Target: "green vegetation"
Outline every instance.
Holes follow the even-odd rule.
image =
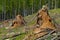
[[[60,14],[60,8],[58,8],[56,9],[50,10],[50,12],[55,13],[56,13]],[[57,12],[57,10],[58,10],[58,11]]]
[[[24,16],[30,15],[37,12],[43,5],[48,4],[49,8],[49,9],[53,9],[60,8],[60,0],[0,0],[0,19],[2,20],[4,18],[1,18],[1,15],[4,14],[5,14],[4,17],[6,19],[14,18],[17,14],[22,14]]]
[[[49,11],[50,12],[50,16],[54,16],[55,14],[58,14],[59,15],[60,14],[60,0],[0,0],[0,20],[4,19],[5,20],[5,19],[11,19],[14,18],[17,14],[22,14],[23,16],[26,16],[26,17],[24,17],[26,21],[28,21],[27,24],[28,27],[34,25],[36,21],[36,20],[32,19],[35,16],[38,10],[44,5],[46,4],[48,4],[50,10]],[[14,39],[14,40],[22,40],[24,38],[25,35],[30,34],[32,32],[30,29],[29,33],[26,34],[24,33],[24,26],[23,27],[21,26],[21,28],[12,29],[10,31],[14,31],[14,32],[21,32],[21,35],[18,36],[17,37],[15,37],[15,39],[14,38],[9,38],[12,40]],[[6,35],[9,32],[9,30],[5,29],[5,27],[0,28],[0,40],[2,40],[3,35]],[[60,17],[56,18],[55,21],[59,24],[60,24]],[[50,37],[47,38],[50,39]],[[2,16],[2,15],[4,15]],[[1,22],[0,23],[1,24]],[[3,17],[3,18],[2,18]],[[31,20],[32,20],[32,21]],[[30,22],[29,21],[30,21]]]
[[[21,28],[12,29],[11,31],[17,32],[21,32],[21,35],[17,36],[14,38],[10,38],[11,40],[15,39],[13,40],[22,40],[26,35],[31,33],[32,31],[30,29],[29,33],[24,33],[24,27],[19,27]],[[7,28],[6,30],[5,27],[2,28],[0,28],[0,40],[2,38],[2,34],[7,34],[8,32]],[[52,12],[49,14],[53,16],[54,16],[54,13],[59,12],[57,14],[60,14],[60,11],[59,11],[60,9],[55,9],[57,10],[54,9],[49,11]],[[32,18],[33,17],[37,14],[35,12],[35,14],[24,17],[26,21],[30,21]],[[36,20],[32,20],[32,21],[27,23],[28,26],[31,26],[35,24]],[[55,21],[58,23],[60,23],[60,17],[57,17]],[[48,40],[52,37],[48,37],[47,40]],[[53,15],[52,15],[52,14],[53,14]]]
[[[58,12],[59,15],[60,11],[59,11],[60,9],[57,9],[55,10],[54,8],[53,10],[50,10],[50,12],[54,12],[53,14],[54,14],[55,12]],[[30,20],[30,18],[32,19],[32,17],[34,17],[34,15],[36,15],[36,14],[34,14],[26,17],[24,17]],[[29,25],[33,25],[35,23],[36,20],[34,20],[29,23]],[[22,37],[23,38],[24,34],[19,37],[19,36],[16,39],[20,39]],[[48,36],[47,40],[50,40],[51,39],[51,36]],[[60,24],[60,21],[59,21],[60,19],[57,19],[57,21],[56,22],[58,23],[58,20]],[[52,13],[50,13],[52,15]],[[57,17],[60,18],[60,17]],[[53,15],[54,16],[54,15]],[[30,32],[31,33],[31,32]],[[21,39],[22,40],[22,39]]]
[[[2,11],[2,5],[0,5],[0,11]]]

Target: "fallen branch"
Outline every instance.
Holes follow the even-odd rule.
[[[12,32],[13,33],[9,33],[5,35],[4,36],[3,40],[5,39],[17,37],[15,36],[18,36],[22,34],[20,32],[16,33]]]

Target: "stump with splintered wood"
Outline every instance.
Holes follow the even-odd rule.
[[[33,34],[27,35],[29,36],[25,39],[28,40],[34,40],[38,38],[40,38],[44,36],[50,32],[56,29],[55,25],[54,24],[53,22],[52,24],[52,19],[50,17],[48,13],[47,6],[43,6],[41,10],[38,11],[37,20],[37,25],[40,25],[33,30]]]
[[[17,15],[15,20],[13,20],[11,27],[12,28],[21,27],[19,26],[25,25],[25,21],[23,17],[21,15]]]

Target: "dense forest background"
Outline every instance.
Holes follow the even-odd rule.
[[[17,14],[21,14],[22,16],[26,16],[36,13],[43,5],[48,4],[49,8],[49,9],[53,9],[60,8],[60,0],[0,0],[0,20],[4,20],[14,18]]]

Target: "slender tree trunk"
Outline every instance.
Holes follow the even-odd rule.
[[[52,1],[52,10],[53,8],[53,0]]]
[[[40,6],[40,10],[42,5],[41,2],[43,0],[40,0],[40,1],[39,5],[40,4],[39,8]]]
[[[51,6],[50,5],[50,0],[48,0],[48,5],[49,9],[48,7],[49,10]]]
[[[33,13],[33,0],[32,1],[32,15]]]
[[[6,9],[6,0],[5,1],[5,3],[3,0],[2,3],[2,20],[5,20]]]
[[[57,2],[56,1],[58,0],[55,0],[55,10],[57,7]]]
[[[23,10],[24,16],[26,16],[25,11],[25,0],[23,2]]]
[[[18,2],[19,5],[18,10],[18,14],[20,14],[20,0]]]
[[[11,10],[10,5],[10,0],[8,0],[8,5],[9,9],[8,7],[9,12],[8,12],[10,17],[9,18],[10,20],[11,16],[11,12],[10,8]]]

